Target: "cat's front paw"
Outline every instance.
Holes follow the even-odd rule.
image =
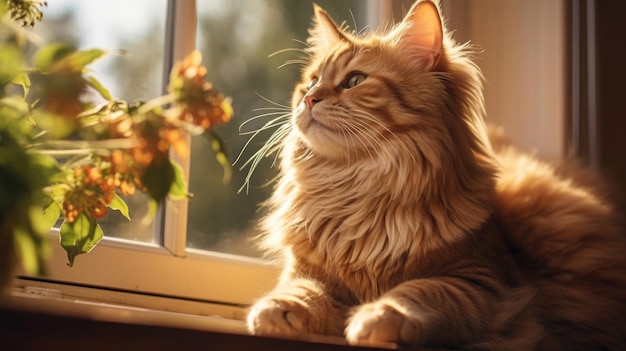
[[[255,335],[292,336],[308,331],[310,322],[311,314],[305,305],[295,299],[293,300],[287,300],[275,298],[266,298],[257,302],[252,308],[248,314],[247,321],[247,327],[250,332]]]
[[[408,317],[397,309],[387,304],[378,302],[364,305],[359,307],[355,314],[349,319],[346,331],[346,338],[349,343],[355,345],[370,345],[382,343],[392,343],[411,344],[415,345],[421,343],[423,339],[421,324],[417,319]]]

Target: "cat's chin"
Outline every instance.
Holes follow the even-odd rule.
[[[330,159],[342,159],[342,147],[331,141],[331,139],[323,135],[319,135],[324,133],[323,131],[311,130],[317,127],[313,127],[304,132],[299,128],[297,128],[300,134],[300,138],[309,149],[315,154]]]
[[[300,103],[297,109],[293,110],[293,122],[298,130],[304,135],[309,134],[316,134],[322,132],[332,132],[331,128],[327,126],[322,122],[315,118],[312,111],[305,107],[305,103]]]
[[[299,133],[300,137],[309,148],[316,153],[331,158],[341,158],[343,147],[336,139],[336,131],[329,127],[312,116],[311,112],[301,104],[299,108],[293,111],[293,123],[295,128]]]

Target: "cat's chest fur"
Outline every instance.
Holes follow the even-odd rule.
[[[315,276],[321,281],[338,286],[333,290],[348,293],[343,299],[359,302],[370,301],[405,280],[425,277],[440,273],[442,267],[449,269],[454,267],[448,262],[461,255],[458,248],[446,245],[430,234],[437,230],[436,225],[428,219],[427,211],[401,195],[402,183],[394,173],[366,167],[358,169],[338,168],[336,172],[314,174],[318,169],[314,167],[307,169],[301,165],[284,175],[276,192],[282,201],[280,206],[273,214],[274,231],[282,234],[281,241],[289,247],[298,262],[296,269],[306,275]],[[405,182],[410,179],[404,176]]]
[[[402,204],[395,198],[391,189],[395,185],[393,180],[362,169],[346,169],[344,174],[339,173],[323,174],[298,180],[296,187],[290,190],[290,208],[297,211],[290,211],[290,216],[284,219],[295,224],[290,240],[297,252],[309,252],[308,258],[317,264],[331,266],[341,265],[350,267],[352,271],[366,270],[375,272],[383,267],[389,269],[390,262],[397,261],[411,250],[415,242],[408,237],[414,232],[419,231],[419,219],[413,208]]]
[[[498,232],[493,230],[490,222],[475,232],[467,233],[466,237],[458,242],[418,253],[408,250],[391,253],[380,254],[372,250],[370,251],[374,264],[358,266],[353,263],[337,263],[333,260],[319,255],[314,251],[319,250],[313,243],[306,246],[293,246],[294,251],[299,252],[299,257],[295,267],[298,271],[325,283],[328,289],[339,295],[338,300],[355,304],[366,303],[374,300],[403,282],[410,280],[446,276],[461,277],[467,274],[493,278],[510,286],[517,286],[523,279],[514,263],[507,254]],[[359,240],[355,240],[351,250],[365,250],[362,245],[372,245],[364,240],[365,244],[360,244]],[[501,285],[495,284],[493,289],[501,289]],[[329,249],[326,254],[333,255],[333,250]],[[405,242],[412,240],[419,241],[419,238],[411,238]],[[309,254],[303,254],[305,250],[311,250]],[[410,232],[404,234],[410,237]]]
[[[462,202],[443,202],[438,194],[429,198],[423,188],[423,172],[406,153],[376,155],[353,162],[336,162],[325,160],[310,154],[296,142],[284,143],[281,178],[271,200],[272,209],[264,223],[268,235],[268,246],[285,250],[294,260],[300,275],[315,276],[321,281],[343,287],[339,290],[353,292],[357,299],[371,300],[405,280],[425,277],[440,273],[441,269],[453,269],[453,259],[464,255],[450,252],[466,236],[466,231],[454,225],[456,216],[458,206],[465,206]],[[466,227],[477,228],[488,216],[483,207],[469,214],[472,222],[462,222]],[[428,183],[429,189],[433,189],[434,184]]]

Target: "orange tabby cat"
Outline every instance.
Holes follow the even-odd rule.
[[[282,254],[286,264],[278,286],[252,306],[246,323],[253,334],[288,336],[310,333],[344,335],[351,344],[386,342],[443,347],[496,350],[626,350],[626,244],[612,208],[601,191],[588,185],[591,175],[580,170],[569,174],[501,142],[490,141],[483,119],[484,113],[481,73],[468,57],[468,47],[456,44],[443,27],[438,7],[428,0],[414,4],[402,22],[386,34],[363,37],[341,30],[323,10],[317,7],[309,44],[310,60],[293,95],[291,125],[281,140],[281,177],[269,205],[270,213],[264,222],[266,248]]]

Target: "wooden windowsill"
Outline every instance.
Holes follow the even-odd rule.
[[[303,340],[294,340],[253,336],[246,334],[243,322],[216,318],[134,308],[129,307],[78,301],[72,301],[15,293],[2,296],[0,307],[0,339],[3,350],[59,350],[63,351],[80,350],[111,350],[115,351],[128,350],[252,350],[386,350],[396,348],[394,344],[375,348],[348,346],[342,338],[319,336],[313,336]]]

